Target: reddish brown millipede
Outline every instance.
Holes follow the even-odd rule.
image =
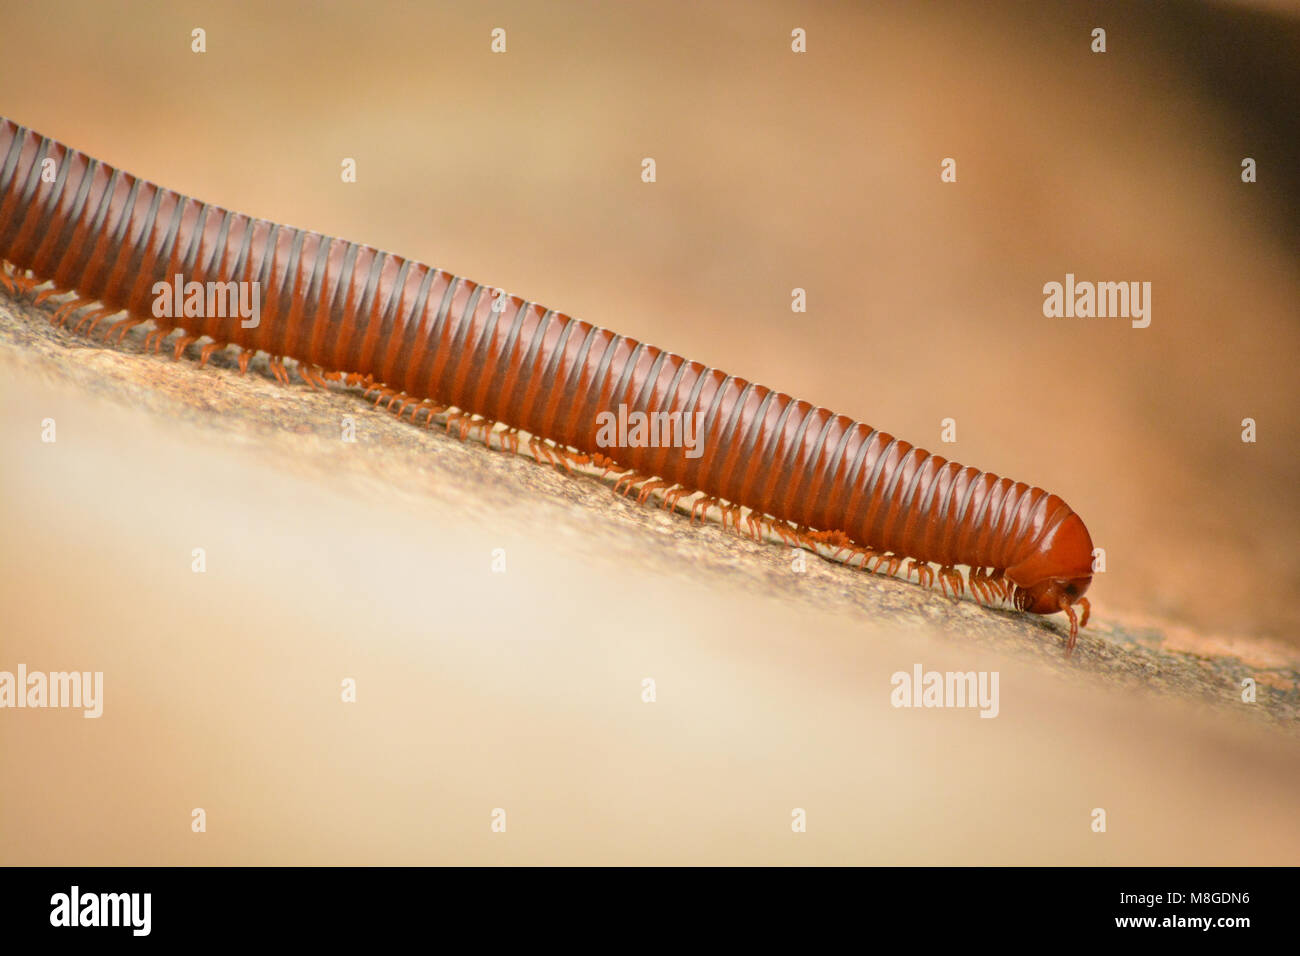
[[[0,117],[0,258],[13,266],[0,282],[11,294],[34,292],[38,301],[72,292],[52,316],[61,325],[78,314],[77,330],[122,336],[136,324],[155,322],[145,342],[156,349],[177,328],[176,358],[201,337],[200,366],[218,349],[237,345],[242,370],[256,351],[266,351],[275,377],[288,382],[287,357],[314,388],[332,381],[362,386],[400,414],[441,416],[464,437],[475,427],[517,451],[522,430],[536,459],[566,465],[591,463],[623,473],[614,487],[645,499],[658,492],[668,508],[695,494],[691,517],[717,507],[726,525],[861,559],[861,567],[907,574],[961,596],[967,583],[957,565],[968,566],[970,590],[980,602],[1008,601],[1021,610],[1069,615],[1069,654],[1087,617],[1093,543],[1081,519],[1057,495],[949,461],[840,415],[470,281],[376,249],[235,213],[162,189]],[[623,426],[629,416],[671,429],[698,422],[693,442],[609,442],[611,415]],[[229,295],[229,283],[256,290],[257,321],[248,324],[234,308],[210,309],[212,284]],[[187,293],[164,291],[177,275],[210,291],[191,311]],[[157,313],[163,295],[183,306],[179,315]]]

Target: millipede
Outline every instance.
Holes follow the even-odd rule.
[[[178,359],[194,346],[200,367],[219,349],[236,348],[241,373],[257,352],[267,353],[272,375],[288,385],[292,367],[309,386],[356,388],[397,414],[519,453],[522,440],[538,462],[617,475],[614,490],[704,519],[714,512],[739,532],[801,546],[874,572],[905,577],[953,596],[1038,614],[1066,613],[1069,621],[1068,657],[1088,620],[1093,544],[1082,519],[1056,494],[945,459],[865,424],[484,285],[371,247],[236,213],[152,184],[0,117],[0,284],[10,295],[57,301],[51,321],[107,340],[152,321],[144,346],[156,351],[177,331],[171,354]],[[178,314],[157,305],[174,280],[209,289],[256,289],[256,322],[199,295]],[[657,423],[698,422],[694,443],[608,441],[608,421],[636,416]]]

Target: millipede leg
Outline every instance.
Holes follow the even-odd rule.
[[[173,351],[173,360],[179,360],[187,347],[197,339],[197,337],[183,332],[174,344]]]
[[[670,511],[675,509],[677,502],[686,490],[679,485],[671,485],[665,492],[661,500],[660,505],[663,510]]]
[[[1070,632],[1067,647],[1066,657],[1070,657],[1076,644],[1079,627],[1079,623],[1074,610],[1072,606],[1063,595],[1059,602],[1060,609],[1066,613],[1070,622]]]
[[[938,576],[943,593],[947,596],[949,587],[952,589],[952,596],[954,600],[960,599],[964,592],[964,585],[961,574],[951,564],[940,568],[938,572]]]
[[[421,407],[426,411],[426,418],[425,427],[432,429],[436,422],[436,416],[448,410],[448,406],[440,405],[435,402],[431,402]]]
[[[88,317],[91,321],[85,333],[92,336],[101,322],[110,316],[117,314],[120,310],[108,307],[106,307],[91,313]]]
[[[71,290],[59,288],[52,286],[39,292],[34,299],[33,303],[36,307],[41,305],[50,298],[70,292]],[[4,278],[0,275],[0,279]]]
[[[797,536],[787,521],[773,520],[770,524],[770,530],[778,536],[786,546],[792,546],[798,543]]]
[[[90,334],[94,329],[96,324],[105,316],[112,313],[113,310],[102,308],[98,308],[87,313],[79,319],[77,324],[74,328],[74,334],[82,334],[84,328],[86,334]],[[85,328],[92,320],[89,328]]]
[[[10,285],[14,290],[13,294],[19,298],[33,292],[43,281],[29,276],[26,269],[16,269],[10,279]]]
[[[706,495],[692,504],[691,521],[692,525],[695,521],[698,508],[702,525],[707,519],[707,515],[709,508],[719,503],[717,499],[711,496]]]
[[[556,465],[556,458],[548,444],[542,439],[535,436],[529,438],[529,447],[535,459],[538,463],[543,463],[552,465]],[[545,455],[547,461],[543,462],[543,454]]]
[[[226,343],[222,343],[213,341],[203,346],[200,352],[198,363],[200,368],[205,367],[214,352],[226,347]]]
[[[574,474],[575,467],[579,467],[591,463],[590,457],[582,454],[576,453],[563,446],[555,445],[553,451],[559,461],[569,474]]]
[[[164,327],[158,326],[145,337],[144,348],[147,353],[151,348],[155,352],[160,351],[163,341],[175,330],[174,327]]]
[[[70,317],[72,313],[88,305],[92,304],[92,300],[84,299],[78,296],[72,300],[60,306],[51,316],[51,320],[53,324],[59,327],[63,327]]]
[[[852,543],[846,535],[839,531],[806,531],[806,536],[809,542],[837,548],[836,554],[845,548],[850,547]]]
[[[462,420],[466,417],[466,413],[459,410],[448,416],[444,424],[447,434],[451,434],[453,427],[458,426]]]
[[[105,333],[104,338],[104,342],[111,342],[114,333],[117,333],[118,339],[118,343],[122,341],[129,330],[135,326],[143,323],[146,320],[133,318],[128,315],[127,317],[117,321],[110,326]]]
[[[962,572],[954,567],[951,571],[954,590],[959,600],[965,593],[965,583]]]
[[[106,307],[92,314],[94,317],[87,330],[87,335],[94,335],[101,322],[110,317],[119,314],[122,310],[114,308]],[[108,332],[113,328],[117,326],[118,322],[114,322],[105,328],[103,335],[104,342],[108,342]]]
[[[660,479],[655,478],[651,480],[641,487],[637,497],[638,504],[644,504],[652,493],[656,490],[667,487],[667,483]]]
[[[626,481],[626,485],[621,493],[626,497],[630,497],[635,487],[645,481],[645,477],[633,471],[621,477],[616,484],[616,494],[618,485]]]

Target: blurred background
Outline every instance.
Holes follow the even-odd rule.
[[[7,9],[0,41],[0,114],[136,174],[207,201],[412,256],[828,407],[960,461],[1056,491],[1082,515],[1109,564],[1089,595],[1102,618],[1157,621],[1215,637],[1256,636],[1300,648],[1300,497],[1295,493],[1300,291],[1300,13],[1294,3],[880,3],[114,4],[52,1]],[[606,667],[575,651],[564,667],[537,650],[571,630],[584,575],[611,575],[606,594],[634,586],[635,572],[598,562],[538,586],[543,635],[503,675],[463,648],[443,662],[455,679],[430,705],[452,725],[468,712],[504,738],[518,719],[554,730],[554,745],[498,752],[518,789],[557,770],[554,801],[596,826],[503,859],[1010,862],[1295,862],[1296,834],[1281,836],[1294,769],[1244,791],[1194,768],[1206,752],[1253,767],[1251,744],[1210,740],[1165,714],[1150,726],[1184,735],[1185,767],[1107,749],[1105,728],[1122,737],[1147,718],[1094,701],[1096,723],[1074,744],[1115,792],[1146,803],[1145,832],[1103,850],[1024,813],[1085,787],[1078,779],[1002,791],[1025,751],[1060,760],[1077,718],[1041,686],[1037,719],[965,722],[1013,727],[985,750],[964,724],[907,757],[894,744],[864,757],[853,738],[801,748],[826,721],[870,727],[873,740],[905,733],[892,710],[864,717],[834,660],[861,622],[839,622],[814,639],[807,618],[728,597],[675,591],[678,610],[637,624],[656,653],[745,655],[744,645],[717,644],[707,623],[747,614],[757,649],[776,641],[760,686],[791,698],[744,717],[745,689],[713,700],[705,723],[722,736],[701,743],[687,715],[644,756],[611,713],[573,704],[575,670]],[[126,629],[110,588],[58,556],[97,533],[122,575],[147,532],[75,509],[16,437],[4,457],[6,606],[19,607],[1,650],[36,667],[63,640],[90,653],[105,635],[193,647],[205,676],[170,703],[138,668],[134,717],[97,744],[68,715],[4,714],[5,750],[43,768],[43,785],[6,782],[0,851],[12,862],[273,862],[493,860],[491,850],[405,824],[359,824],[352,798],[380,817],[386,773],[416,815],[428,791],[491,779],[479,741],[433,761],[413,734],[376,765],[369,732],[339,737],[340,768],[319,740],[311,773],[295,770],[288,797],[258,791],[295,745],[286,737],[249,764],[234,742],[265,734],[267,712],[194,710],[217,677],[249,674],[212,665],[199,634],[230,634],[166,587],[135,581],[153,610]],[[690,816],[788,772],[814,779],[853,818],[809,858],[731,838],[719,815]],[[1043,284],[1069,273],[1082,280],[1151,282],[1152,323],[1043,317]],[[194,852],[186,831],[162,840],[148,822],[169,799],[200,806],[198,780],[250,805],[241,835]],[[79,803],[76,765],[42,764],[64,745],[113,776],[125,751],[163,727],[171,762],[133,767],[139,785]],[[381,602],[348,600],[329,610],[247,598],[281,624],[304,661],[314,653],[308,622],[366,630]],[[398,520],[372,544],[420,563],[420,533],[477,537],[453,517]],[[718,773],[712,796],[647,794],[665,760],[685,776]],[[225,498],[209,534],[233,519],[256,541],[265,497]],[[284,507],[306,509],[314,493],[271,471],[257,479],[234,473],[222,487],[261,489],[284,480]],[[79,610],[32,596],[38,566],[84,597]],[[746,756],[745,742],[790,734],[787,764]],[[304,516],[283,559],[329,546]],[[418,727],[422,710],[370,715],[376,734]],[[373,672],[396,680],[412,660],[374,645]],[[571,751],[559,743],[594,716],[610,735]],[[1219,811],[1255,830],[1185,835]],[[881,798],[881,770],[902,760],[909,787]],[[145,424],[121,424],[146,453],[167,449]],[[825,638],[828,661],[801,670],[799,646]],[[637,636],[625,634],[626,680],[640,681]],[[805,707],[827,691],[821,677],[843,691],[815,720]],[[1158,825],[1153,816],[1192,788],[1196,802]],[[337,774],[362,781],[324,798],[314,787]],[[576,769],[593,802],[567,805]],[[553,544],[541,534],[517,545],[545,558]],[[389,520],[361,508],[345,529]],[[342,158],[357,159],[358,182],[340,182]],[[113,451],[82,464],[98,482]],[[807,54],[790,52],[793,28],[807,30]],[[1258,421],[1258,443],[1240,441],[1244,417]],[[941,420],[952,417],[959,442],[941,445]],[[956,159],[957,183],[940,183],[940,162]],[[807,289],[808,312],[791,313],[793,288]],[[1258,183],[1241,182],[1242,158],[1257,161]],[[506,29],[507,53],[489,52],[495,27]],[[1107,53],[1091,52],[1093,28],[1106,29]],[[191,53],[192,29],[206,30],[206,54]],[[657,183],[641,182],[643,158],[657,161]],[[151,481],[150,509],[174,492]],[[219,457],[186,481],[222,472]],[[146,491],[123,472],[122,493]]]

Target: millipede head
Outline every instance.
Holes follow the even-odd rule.
[[[1050,579],[1042,581],[1029,588],[1016,586],[1013,601],[1017,610],[1040,614],[1051,614],[1063,610],[1063,604],[1072,605],[1081,600],[1091,581],[1091,575],[1069,579]]]
[[[1073,650],[1079,626],[1074,609],[1075,604],[1082,603],[1086,616],[1087,604],[1083,597],[1092,580],[1092,541],[1079,515],[1070,512],[1065,519],[1052,526],[1039,536],[1030,554],[1004,573],[1013,588],[1011,601],[1018,610],[1046,615],[1064,611],[1070,621],[1070,637],[1066,654]]]

